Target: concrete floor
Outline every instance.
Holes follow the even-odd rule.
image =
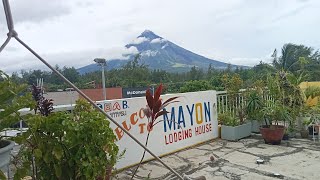
[[[241,180],[252,180],[284,179],[293,180],[300,179],[309,180],[320,179],[320,144],[307,139],[291,139],[288,141],[282,141],[281,145],[266,145],[260,135],[254,135],[248,138],[236,142],[232,142],[219,139],[208,142],[202,145],[178,152],[162,158],[162,160],[180,173],[184,174],[192,179],[222,180],[226,179]],[[156,161],[151,161],[140,166],[140,168],[135,179],[152,179],[159,180],[176,179],[173,174]],[[118,173],[114,179],[129,179],[135,167],[134,167]],[[259,157],[264,160],[264,164],[257,164],[256,161]],[[279,176],[275,176],[277,172]]]

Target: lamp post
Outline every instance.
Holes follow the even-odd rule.
[[[106,65],[106,60],[103,58],[95,58],[94,61],[95,62],[100,66],[101,66],[102,70],[102,78],[103,94],[104,100],[106,100],[106,95],[105,80],[105,72],[104,74],[105,70],[104,72],[105,68],[104,68]]]

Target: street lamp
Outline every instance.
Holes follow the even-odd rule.
[[[105,69],[104,67],[106,66],[106,60],[103,58],[95,58],[94,61],[95,62],[100,66],[101,66],[102,70],[102,79],[103,91],[103,95],[105,101],[106,99],[106,95],[105,80],[104,68]]]

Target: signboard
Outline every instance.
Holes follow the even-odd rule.
[[[164,101],[171,97],[179,96],[177,97],[179,102],[168,105],[166,109],[169,113],[158,118],[157,121],[161,121],[154,127],[150,134],[148,148],[158,156],[166,154],[209,140],[213,139],[218,137],[218,127],[216,105],[216,91],[204,91],[202,92],[197,92],[166,95],[160,96]],[[144,145],[148,131],[147,126],[147,117],[143,114],[143,108],[147,105],[145,97],[138,98],[123,99],[97,102],[97,105],[105,111],[134,136]],[[118,127],[111,122],[110,125],[114,132],[118,140],[117,143],[121,151],[126,150],[124,157],[117,163],[116,168],[122,168],[139,163],[141,157],[144,149],[141,147]],[[152,158],[150,154],[146,153],[145,160]]]
[[[146,90],[149,88],[145,87],[142,87],[140,88],[122,88],[122,98],[126,98],[139,97],[145,97]],[[150,88],[151,92],[152,95],[153,90],[154,89]]]

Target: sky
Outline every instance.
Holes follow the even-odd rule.
[[[232,64],[254,66],[261,61],[270,63],[270,56],[275,48],[279,49],[286,43],[302,44],[318,49],[320,48],[320,23],[320,0],[266,0],[262,1],[254,0],[93,0],[10,0],[16,30],[20,38],[24,41],[43,57],[52,65],[81,67],[93,63],[93,59],[97,57],[103,57],[107,59],[118,58],[127,53],[134,53],[133,49],[125,49],[125,45],[131,42],[146,29],[151,30],[156,34],[186,49],[209,58]],[[5,50],[0,53],[0,69],[8,73],[23,70],[38,69],[45,69],[44,65],[13,39]],[[7,31],[2,2],[0,8],[0,44],[5,40]]]

